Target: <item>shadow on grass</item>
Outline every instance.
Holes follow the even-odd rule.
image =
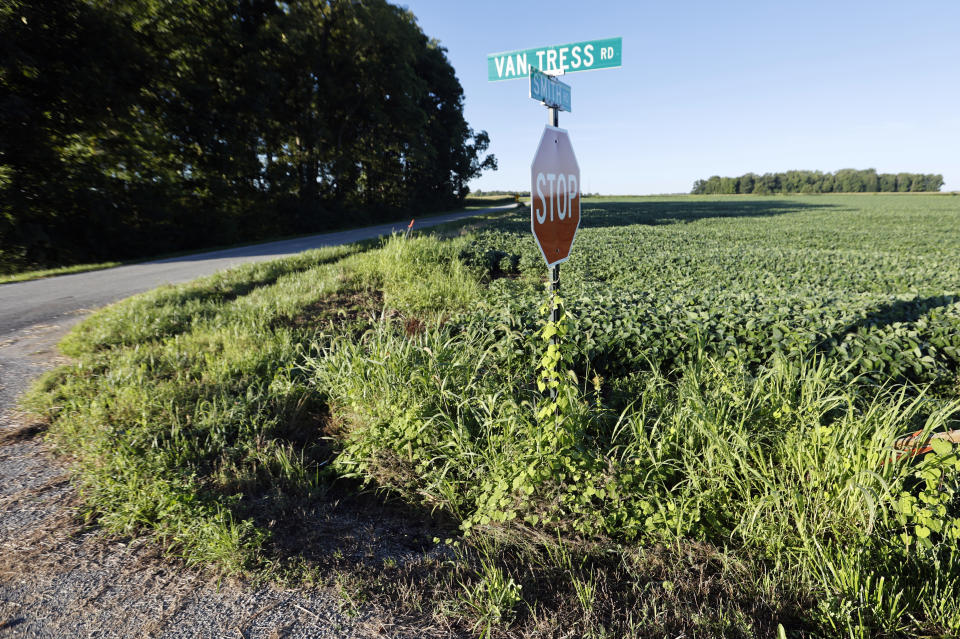
[[[830,333],[810,348],[810,353],[825,358],[849,363],[857,375],[862,388],[882,389],[891,384],[901,385],[913,395],[920,389],[927,388],[926,408],[916,415],[914,427],[923,428],[923,422],[940,400],[954,400],[960,388],[957,375],[960,365],[954,352],[951,356],[949,349],[927,349],[932,336],[938,332],[936,319],[926,324],[917,324],[932,312],[960,302],[960,295],[942,295],[905,300],[899,300],[880,305],[861,318]],[[913,331],[912,338],[898,329],[892,332],[887,328],[902,324],[906,330]],[[939,330],[951,331],[945,324]]]
[[[636,225],[658,225],[694,222],[707,219],[722,218],[754,218],[771,217],[817,209],[836,208],[836,205],[782,200],[754,200],[735,199],[714,201],[634,202],[586,204],[583,208],[581,226],[589,228]]]
[[[900,300],[888,304],[884,304],[869,313],[863,318],[843,328],[833,336],[837,339],[841,339],[847,334],[857,331],[861,328],[875,328],[888,326],[895,323],[912,323],[917,321],[934,309],[951,305],[960,301],[960,296],[954,295],[941,295],[922,298],[916,298],[909,300]]]
[[[143,296],[136,296],[120,302],[120,304],[147,306],[144,315],[155,317],[150,339],[165,340],[190,332],[199,320],[213,317],[223,312],[225,306],[258,290],[272,287],[283,277],[335,262],[370,248],[364,244],[357,244],[349,249],[330,256],[311,260],[291,258],[287,261],[267,263],[256,265],[256,271],[240,277],[213,275],[198,283],[194,282],[157,289]],[[76,340],[76,345],[67,346],[70,353],[104,350],[119,344],[132,344],[145,338],[142,334],[119,331],[105,337],[97,333],[100,326],[99,314],[95,313],[77,327],[67,341]],[[180,310],[189,303],[201,304],[190,314],[185,314]]]
[[[954,295],[943,295],[905,300],[901,300],[881,305],[868,313],[862,318],[841,328],[819,342],[814,349],[816,353],[825,354],[831,353],[849,336],[859,333],[863,329],[874,329],[883,328],[896,323],[910,324],[916,322],[935,309],[948,306],[960,301],[960,296]]]
[[[701,201],[693,200],[676,201],[588,202],[582,204],[580,228],[599,228],[644,225],[650,226],[697,222],[703,220],[721,218],[757,218],[772,217],[805,211],[838,208],[835,204],[816,203],[777,199],[743,199]],[[513,216],[497,227],[501,230],[530,233],[529,211],[528,207],[523,215]]]
[[[344,251],[326,257],[306,261],[296,260],[289,262],[265,263],[257,266],[265,271],[258,275],[239,279],[224,286],[178,287],[169,290],[168,294],[164,295],[160,302],[176,302],[180,304],[192,301],[214,301],[221,305],[234,301],[259,289],[268,287],[274,284],[282,277],[336,262],[371,248],[374,244],[367,242],[357,244]],[[286,258],[278,256],[278,261],[296,257],[292,255]]]
[[[410,503],[397,496],[362,486],[358,481],[321,474],[308,490],[302,485],[262,484],[233,507],[237,519],[250,519],[270,536],[264,547],[265,557],[295,583],[316,578],[337,588],[347,607],[378,609],[404,627],[431,628],[442,618],[442,632],[415,636],[473,637],[484,623],[484,592],[495,593],[490,575],[507,575],[522,599],[502,604],[502,620],[497,612],[493,636],[560,636],[590,636],[605,628],[613,636],[715,636],[741,637],[774,636],[779,621],[797,628],[806,627],[800,612],[810,604],[784,591],[772,598],[755,587],[765,569],[763,560],[696,541],[631,548],[571,537],[561,540],[552,533],[509,526],[478,527],[472,537],[461,537],[457,519],[438,509]],[[345,436],[340,421],[330,415],[325,398],[316,396],[314,409],[272,433],[297,449],[310,468],[328,468],[336,453],[330,441]],[[378,473],[398,473],[413,482],[414,470],[395,457],[384,455],[377,461]],[[592,594],[584,605],[584,583]],[[444,543],[444,538],[458,540],[455,548]]]
[[[269,557],[290,567],[307,566],[335,584],[348,605],[359,603],[381,609],[401,623],[416,627],[434,627],[437,612],[445,607],[461,611],[444,620],[444,637],[475,637],[482,610],[459,609],[466,592],[486,592],[491,567],[515,581],[524,600],[503,607],[504,621],[492,626],[505,636],[558,636],[562,628],[574,636],[588,636],[604,628],[615,636],[695,636],[715,626],[724,637],[774,636],[778,622],[789,622],[793,628],[806,626],[798,612],[806,603],[787,597],[771,601],[749,585],[757,583],[762,564],[740,560],[709,544],[692,541],[613,553],[575,540],[543,545],[508,528],[493,529],[491,538],[461,538],[455,520],[438,513],[372,492],[349,480],[337,480],[311,497],[281,499],[265,494],[246,503],[257,524],[272,533],[266,549]],[[582,606],[583,584],[588,584],[593,594],[587,609]],[[457,550],[433,540],[437,538],[459,538]]]
[[[281,562],[294,560],[327,572],[349,568],[363,568],[381,570],[389,566],[417,564],[434,555],[446,553],[443,544],[437,544],[432,540],[456,536],[458,528],[455,522],[441,513],[407,503],[398,498],[364,488],[354,481],[339,479],[316,489],[313,493],[299,496],[274,493],[264,493],[249,500],[243,510],[263,529],[271,532],[266,548],[268,555]]]

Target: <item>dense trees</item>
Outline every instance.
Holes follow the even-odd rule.
[[[713,176],[706,180],[696,180],[691,193],[696,194],[752,194],[802,193],[939,191],[944,182],[943,175],[902,173],[898,174],[877,174],[875,169],[860,170],[842,169],[834,173],[825,173],[818,171],[788,171],[784,173],[770,173],[759,175],[748,173],[736,178]]]
[[[468,180],[496,166],[485,131],[474,132],[463,119],[463,92],[443,49],[422,32],[411,13],[380,0],[61,0],[55,3],[3,0],[0,13],[0,270],[92,259],[126,257],[365,222],[418,210],[448,207],[466,195]]]

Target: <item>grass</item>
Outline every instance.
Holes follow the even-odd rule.
[[[103,263],[83,264],[56,268],[24,271],[18,273],[0,274],[0,284],[28,281],[61,275],[99,270],[110,268],[121,265],[123,262],[101,262]]]
[[[320,541],[284,540],[284,527],[307,529],[302,512],[367,490],[402,504],[411,527],[436,517],[435,536],[418,560],[355,566],[332,580],[354,602],[388,599],[412,617],[438,615],[469,635],[832,637],[954,636],[960,629],[958,457],[945,441],[920,458],[898,449],[900,437],[960,428],[960,241],[955,234],[960,208],[950,197],[686,197],[587,201],[573,258],[562,267],[564,318],[555,326],[544,320],[544,270],[523,210],[451,238],[452,233],[316,251],[268,264],[251,265],[178,287],[166,287],[111,306],[77,327],[60,346],[76,361],[45,376],[27,398],[30,408],[50,420],[52,442],[73,458],[89,516],[119,534],[148,534],[191,563],[296,582],[344,568],[343,552]]]

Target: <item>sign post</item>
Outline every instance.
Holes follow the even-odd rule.
[[[612,38],[491,54],[487,56],[489,82],[529,77],[531,98],[539,101],[548,107],[548,124],[545,128],[531,167],[531,229],[549,270],[549,288],[551,296],[551,323],[557,323],[557,307],[555,301],[560,285],[559,264],[567,259],[580,222],[580,171],[567,130],[559,128],[558,118],[559,110],[571,112],[571,87],[553,77],[567,73],[620,67],[622,63],[622,37]],[[556,344],[556,335],[550,340]]]

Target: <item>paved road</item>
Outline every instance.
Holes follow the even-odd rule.
[[[392,223],[370,227],[191,255],[33,281],[0,285],[0,343],[17,332],[31,326],[70,323],[91,310],[163,284],[184,282],[243,263],[269,260],[291,255],[310,249],[343,244],[374,238],[405,229],[405,223]],[[447,214],[418,220],[415,227],[419,229],[495,211],[513,208],[518,205],[511,204],[482,210]]]
[[[56,344],[69,329],[91,311],[113,302],[167,283],[184,282],[247,262],[265,261],[295,254],[309,249],[350,243],[382,236],[392,232],[405,230],[406,224],[398,222],[363,228],[178,257],[38,280],[0,285],[0,429],[4,424],[4,416],[14,408],[16,399],[33,378],[56,363]],[[414,228],[421,229],[486,213],[515,208],[514,204],[480,210],[446,214],[418,220]]]

